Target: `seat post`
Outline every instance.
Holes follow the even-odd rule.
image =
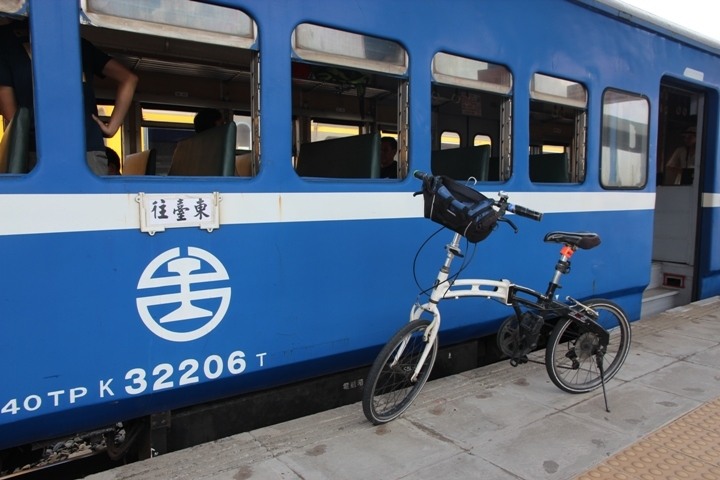
[[[554,297],[556,289],[560,288],[560,279],[563,274],[569,273],[571,264],[570,259],[576,250],[577,246],[566,243],[565,242],[560,250],[560,258],[556,264],[553,278],[549,284],[547,289],[546,296],[549,300]]]

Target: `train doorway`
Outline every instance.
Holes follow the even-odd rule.
[[[704,142],[703,131],[706,94],[696,87],[672,80],[664,80],[661,85],[658,123],[657,182],[653,238],[651,282],[644,296],[642,317],[680,305],[689,303],[697,298],[698,233],[700,229],[700,180],[704,156]]]

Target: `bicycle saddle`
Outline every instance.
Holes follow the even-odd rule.
[[[545,242],[563,243],[571,245],[581,249],[592,249],[601,243],[601,239],[596,233],[584,232],[566,232],[554,231],[546,234],[544,238]]]

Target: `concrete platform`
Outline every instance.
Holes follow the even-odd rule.
[[[678,478],[720,480],[720,296],[649,317],[633,324],[633,342],[626,364],[607,386],[610,413],[606,413],[601,392],[573,396],[557,389],[548,378],[543,365],[532,363],[514,368],[505,362],[429,382],[408,412],[389,424],[374,427],[366,420],[358,403],[208,443],[86,477],[90,480],[141,480],[149,479],[228,480],[267,479],[308,480],[490,479],[495,480],[630,479]]]

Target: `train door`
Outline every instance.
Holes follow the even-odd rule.
[[[660,90],[659,118],[658,122],[657,181],[652,259],[653,263],[651,280],[643,304],[643,315],[649,315],[675,306],[689,303],[697,298],[698,236],[700,229],[700,180],[704,158],[704,142],[703,131],[705,103],[706,99],[703,91],[678,81],[663,81]]]

